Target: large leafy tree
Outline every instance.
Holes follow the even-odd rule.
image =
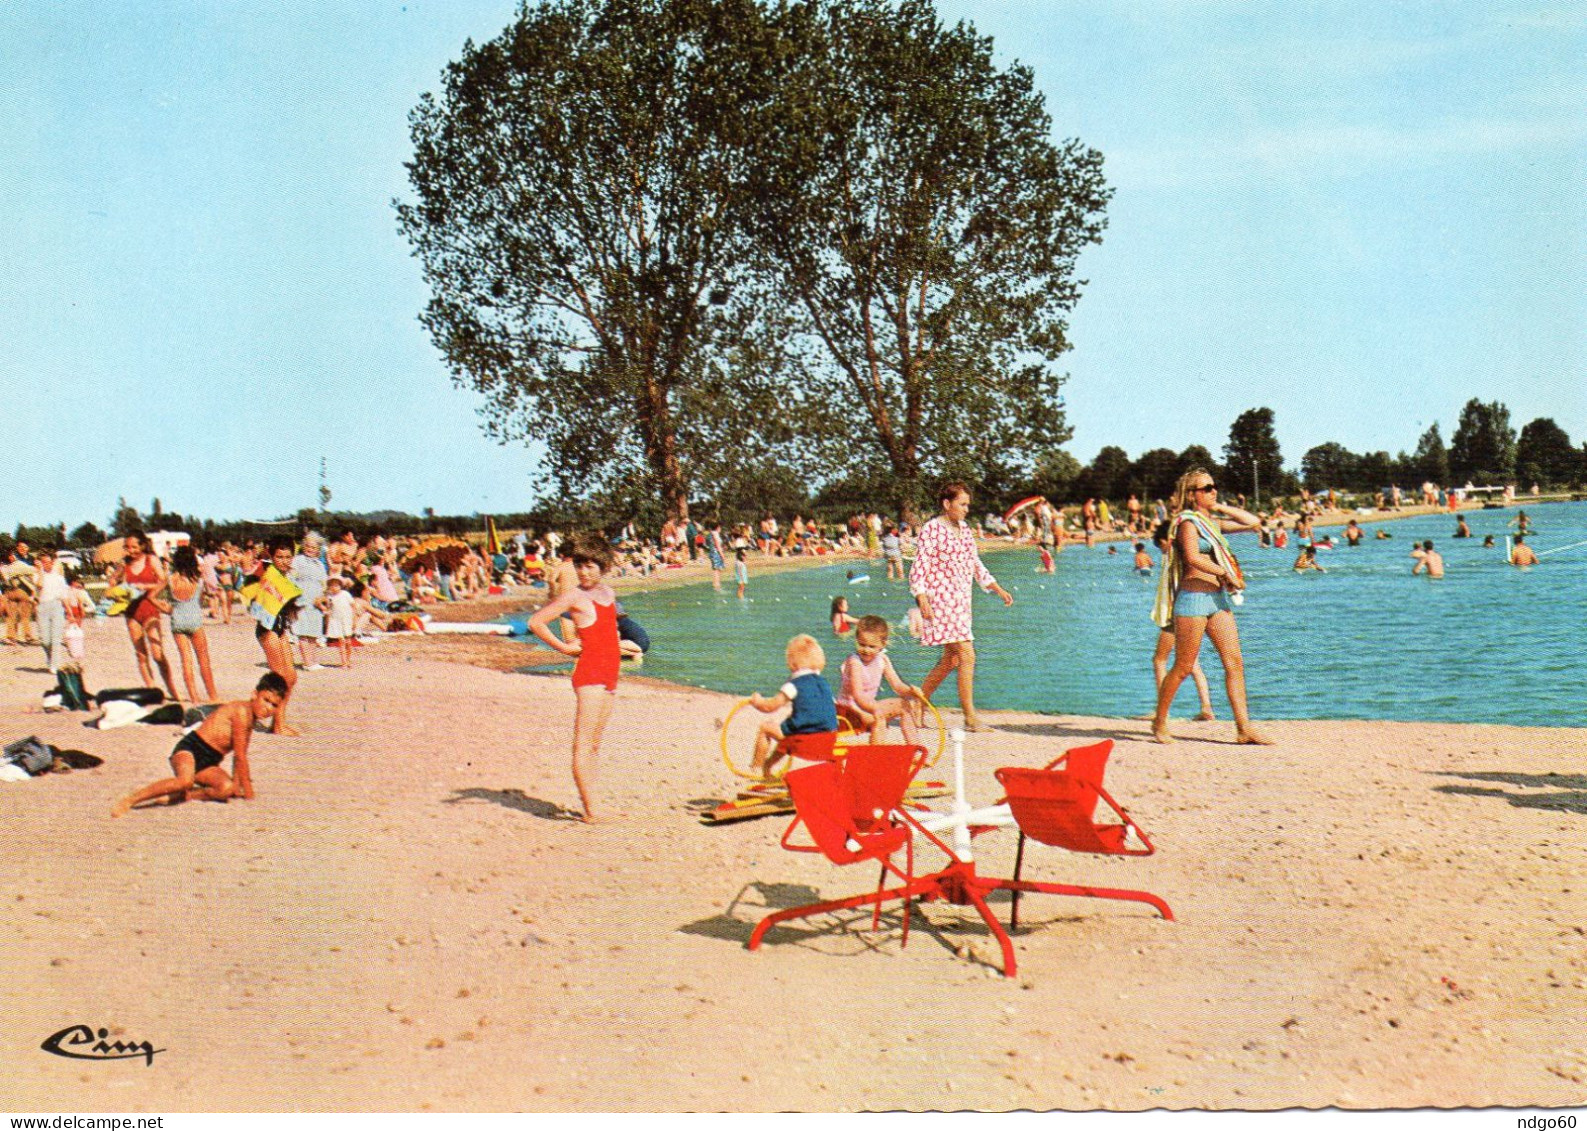
[[[1116,501],[1129,491],[1128,478],[1132,465],[1127,452],[1119,447],[1110,445],[1101,448],[1091,464],[1086,467],[1077,481],[1076,488],[1084,497],[1094,497],[1100,500]]]
[[[1128,477],[1128,490],[1141,496],[1143,501],[1170,498],[1181,470],[1180,457],[1170,449],[1160,448],[1147,451],[1132,464]]]
[[[1429,482],[1435,485],[1448,485],[1451,480],[1451,474],[1449,453],[1442,438],[1438,424],[1434,421],[1420,438],[1412,459],[1415,466],[1415,473],[1424,482]]]
[[[1573,483],[1581,477],[1582,468],[1580,455],[1572,444],[1568,435],[1552,418],[1537,418],[1522,428],[1516,451],[1516,473],[1518,481],[1523,485],[1538,484],[1557,486]]]
[[[424,96],[410,118],[414,155],[408,167],[415,200],[398,205],[399,224],[419,260],[433,296],[421,318],[458,382],[485,394],[486,431],[500,439],[543,441],[552,475],[565,496],[609,493],[636,480],[660,495],[669,514],[687,513],[691,462],[731,449],[753,464],[776,446],[775,429],[764,429],[776,325],[765,320],[745,221],[751,204],[749,170],[761,164],[765,113],[796,53],[757,0],[549,0],[525,9],[496,40],[468,45],[445,72],[442,92]],[[797,390],[780,400],[784,419],[797,410]]]
[[[820,400],[847,413],[852,428],[823,453],[838,470],[884,458],[906,513],[922,499],[925,475],[1001,476],[1069,438],[1054,363],[1069,347],[1066,321],[1083,284],[1074,274],[1079,253],[1101,237],[1108,198],[1100,153],[1072,140],[1055,145],[1049,116],[1028,68],[995,66],[991,42],[966,25],[944,26],[928,0],[815,0],[820,38],[783,94],[777,157],[758,170],[759,237],[805,321],[811,361],[810,388]]]
[[[1225,492],[1228,498],[1251,489],[1254,498],[1259,499],[1261,490],[1266,490],[1271,495],[1281,491],[1285,480],[1280,449],[1274,430],[1274,411],[1264,407],[1246,410],[1231,425],[1229,441],[1224,448],[1224,461],[1228,482]]]
[[[1473,397],[1463,408],[1451,443],[1449,457],[1452,476],[1456,482],[1471,481],[1481,485],[1507,481],[1513,476],[1516,456],[1516,435],[1510,424],[1508,408],[1499,402],[1484,403]]]
[[[1336,442],[1328,442],[1309,449],[1301,459],[1301,479],[1306,487],[1313,490],[1325,490],[1335,488],[1348,488],[1358,486],[1360,458]]]

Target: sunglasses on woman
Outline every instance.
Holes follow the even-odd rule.
[[[1211,482],[1190,488],[1194,492],[1202,492],[1216,490],[1216,484]]]

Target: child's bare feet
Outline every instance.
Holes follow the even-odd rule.
[[[1262,745],[1274,745],[1274,740],[1256,731],[1249,729],[1237,732],[1237,744]]]
[[[1169,732],[1166,727],[1161,727],[1153,726],[1151,736],[1151,741],[1161,744],[1173,744],[1175,741]]]
[[[1211,709],[1205,709],[1193,718],[1197,721],[1215,721],[1216,717]]]

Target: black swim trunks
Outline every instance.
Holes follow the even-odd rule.
[[[173,750],[173,755],[178,751],[186,751],[193,756],[195,764],[195,774],[223,763],[224,755],[216,751],[194,731],[184,735]]]

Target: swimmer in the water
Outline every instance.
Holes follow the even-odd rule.
[[[829,611],[834,633],[840,636],[845,635],[853,629],[858,619],[849,614],[847,598],[841,595],[834,598]]]
[[[1137,573],[1144,576],[1152,573],[1153,562],[1146,550],[1143,542],[1137,541],[1134,545],[1134,567]]]
[[[1315,571],[1321,573],[1327,572],[1317,561],[1315,547],[1311,545],[1303,545],[1292,569],[1296,572]]]
[[[1444,563],[1440,554],[1435,550],[1433,541],[1429,539],[1424,541],[1421,546],[1413,550],[1411,556],[1416,559],[1417,564],[1413,568],[1413,575],[1421,573],[1425,570],[1430,578],[1442,578],[1444,574]]]
[[[1511,564],[1520,567],[1527,567],[1538,563],[1538,557],[1531,547],[1525,544],[1525,534],[1516,534],[1510,560]]]
[[[1490,534],[1485,537],[1483,544],[1483,548],[1493,548],[1495,545],[1495,535]]]

